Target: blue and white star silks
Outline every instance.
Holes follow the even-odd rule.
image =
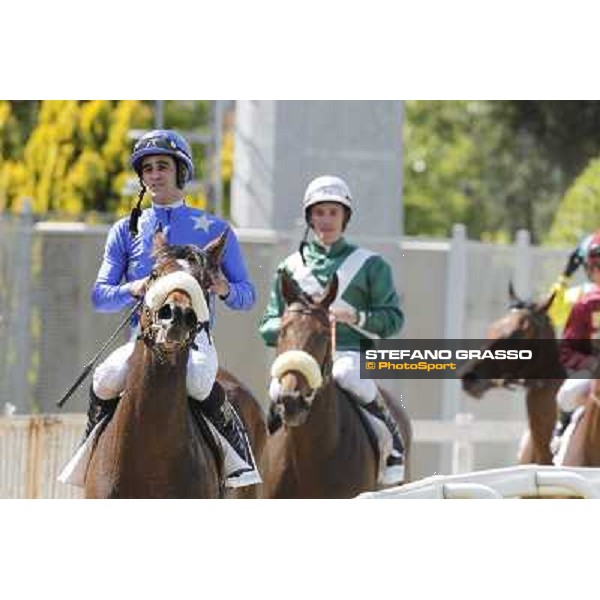
[[[128,230],[129,217],[125,217],[112,226],[109,232],[102,264],[92,291],[92,299],[95,309],[101,312],[115,312],[132,306],[135,301],[130,292],[131,282],[148,276],[152,269],[154,261],[151,254],[154,233],[160,228],[165,232],[168,243],[178,245],[193,244],[202,248],[215,239],[225,230],[230,229],[221,265],[223,273],[229,283],[230,293],[223,302],[230,308],[238,310],[247,310],[253,307],[256,301],[255,289],[249,277],[237,238],[227,222],[213,215],[207,215],[204,211],[187,206],[182,201],[181,205],[165,207],[155,206],[144,210],[139,222],[140,235],[133,239]]]
[[[194,223],[194,230],[201,230],[208,234],[210,228],[213,224],[213,221],[208,218],[206,214],[202,214],[201,216],[192,216],[191,218]]]

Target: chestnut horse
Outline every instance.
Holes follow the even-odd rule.
[[[462,368],[462,385],[464,390],[475,398],[479,398],[489,389],[501,387],[510,388],[515,385],[523,386],[526,390],[526,403],[529,428],[524,437],[519,451],[518,462],[522,464],[533,463],[548,465],[552,463],[552,454],[550,444],[557,416],[555,397],[565,375],[559,359],[559,347],[552,324],[547,312],[554,298],[554,293],[543,303],[525,302],[517,297],[511,285],[509,287],[509,310],[507,314],[490,325],[487,334],[488,341],[482,349],[494,350],[495,347],[511,339],[538,340],[547,340],[541,360],[527,361],[519,361],[519,366],[513,372],[505,371],[507,362],[488,359],[471,361]],[[548,373],[559,374],[560,378],[548,379]]]
[[[377,489],[378,469],[377,456],[355,407],[331,377],[332,359],[332,343],[328,310],[337,293],[337,276],[328,283],[320,299],[314,299],[300,290],[295,282],[286,272],[282,272],[280,281],[286,306],[282,317],[277,349],[277,355],[292,351],[308,353],[316,362],[322,373],[322,382],[314,382],[298,371],[292,370],[281,374],[281,394],[280,398],[283,425],[268,437],[265,454],[264,491],[266,497],[279,498],[351,498],[362,492]],[[406,450],[407,480],[411,438],[411,427],[406,413],[382,390],[389,407],[399,423]]]
[[[223,484],[223,458],[219,447],[206,427],[191,414],[186,387],[186,374],[189,349],[198,330],[198,318],[189,292],[176,289],[166,296],[161,307],[157,311],[144,310],[141,319],[141,335],[129,360],[130,367],[125,390],[114,414],[97,441],[88,468],[85,485],[85,496],[91,498],[215,498],[226,496],[251,497],[258,492],[243,488],[227,494]],[[156,263],[148,290],[163,276],[185,269],[185,260],[192,276],[206,289],[210,272],[218,265],[225,238],[207,246],[202,253],[194,246],[168,246],[162,234],[158,233],[154,240]],[[259,405],[249,392],[228,372],[220,370],[218,378],[246,425],[256,455],[260,456],[267,436]]]

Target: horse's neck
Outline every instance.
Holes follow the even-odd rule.
[[[305,455],[313,455],[326,453],[334,448],[339,443],[341,436],[341,407],[335,382],[331,378],[322,389],[317,392],[306,423],[300,427],[290,428],[290,441],[295,449]]]
[[[126,388],[125,401],[120,403],[119,409],[124,417],[128,419],[130,427],[173,432],[183,434],[187,426],[188,413],[186,384],[187,352],[179,353],[173,365],[169,361],[161,362],[153,352],[139,340],[130,359],[130,368]]]
[[[550,444],[554,427],[556,422],[556,407],[555,396],[561,382],[548,380],[545,385],[538,387],[532,387],[527,390],[526,399],[527,413],[530,432],[534,455],[533,462],[544,464],[550,464],[552,459],[550,448]]]

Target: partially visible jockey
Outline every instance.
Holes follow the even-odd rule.
[[[584,237],[570,255],[564,270],[552,287],[550,292],[555,294],[553,301],[548,311],[548,313],[555,327],[562,329],[565,325],[568,317],[573,306],[582,295],[592,289],[592,282],[588,281],[578,285],[567,287],[572,276],[584,262],[587,247],[592,239],[592,234]]]
[[[299,251],[289,256],[279,266],[278,271],[285,269],[306,293],[315,294],[336,272],[339,279],[338,295],[330,310],[336,324],[336,351],[333,358],[332,375],[338,384],[353,395],[367,411],[385,423],[393,438],[393,451],[387,458],[383,484],[401,483],[404,479],[404,448],[398,427],[381,397],[374,379],[360,379],[360,342],[394,336],[400,329],[404,320],[389,264],[378,254],[350,243],[342,236],[353,212],[353,200],[347,184],[337,176],[322,176],[313,180],[306,189],[303,204],[303,211],[307,227]],[[261,320],[259,330],[267,345],[276,346],[285,303],[280,292],[276,275],[268,304]],[[269,391],[270,400],[274,403],[279,394],[279,381],[272,379]],[[277,415],[270,413],[270,430],[277,426]],[[314,232],[315,240],[307,244],[306,239],[310,229]]]
[[[153,267],[152,246],[154,233],[161,229],[169,245],[195,244],[201,248],[229,229],[221,267],[222,274],[210,288],[210,313],[214,315],[215,296],[219,297],[229,308],[236,310],[250,310],[256,301],[255,289],[250,280],[237,238],[226,221],[186,204],[183,189],[192,178],[194,171],[190,146],[182,136],[171,130],[154,130],[141,137],[134,146],[130,162],[140,181],[141,190],[138,202],[130,217],[119,220],[109,231],[102,262],[92,290],[92,302],[98,312],[115,312],[131,307],[145,294],[148,278]],[[215,382],[218,365],[217,353],[206,332],[202,331],[196,338],[197,349],[190,349],[187,376],[187,394],[194,400],[200,402],[203,413],[247,465],[247,469],[228,474],[226,485],[234,487],[259,483],[260,478],[255,468],[242,422],[227,401],[210,394]],[[117,349],[95,370],[91,389],[86,438],[99,421],[113,410],[125,386],[128,365],[127,360],[133,351],[134,340]],[[146,191],[151,195],[152,206],[142,211],[139,206]]]
[[[569,376],[563,383],[557,394],[557,401],[560,413],[560,423],[556,434],[561,435],[568,424],[573,411],[585,402],[590,392],[590,380],[596,376],[600,361],[600,231],[597,231],[587,239],[582,252],[583,262],[589,281],[586,291],[576,301],[569,315],[560,344],[560,359]]]

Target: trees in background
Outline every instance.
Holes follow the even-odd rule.
[[[576,191],[565,193],[591,160],[600,154],[600,101],[408,101],[406,105],[404,137],[405,155],[405,231],[410,234],[448,235],[453,222],[466,223],[470,238],[511,240],[518,229],[529,229],[535,242],[567,243],[579,233],[571,233],[572,223],[596,221],[589,207],[580,214],[571,196],[581,196],[582,185]],[[590,192],[589,183],[594,175],[589,175],[586,179],[588,199],[577,201],[583,206],[595,192]]]
[[[0,101],[0,210],[19,212],[30,210],[36,213],[71,218],[91,213],[123,214],[129,211],[137,193],[136,179],[129,165],[129,159],[133,142],[129,134],[131,130],[152,128],[153,122],[152,103],[132,100],[122,101],[57,101],[49,100],[38,102]],[[166,102],[165,120],[171,127],[183,130],[197,129],[199,124],[208,124],[208,101]],[[203,173],[205,159],[203,145],[193,145],[195,165],[199,176]],[[205,204],[204,189],[195,189],[186,194],[190,203],[201,206]]]
[[[530,229],[534,242],[569,243],[600,224],[595,217],[600,189],[600,101],[406,101],[404,125],[404,176],[405,232],[411,235],[448,236],[453,223],[464,222],[472,239],[511,241],[519,228]],[[129,131],[153,127],[153,101],[69,101],[0,101],[0,211],[20,212],[28,208],[37,213],[72,218],[91,213],[125,214],[130,209],[137,192],[136,180],[128,163],[132,142]],[[208,101],[169,101],[164,103],[164,121],[170,128],[207,134],[210,129],[210,105]],[[233,137],[230,119],[223,137],[221,165],[224,188],[224,208],[228,211],[233,162]],[[197,180],[206,180],[208,164],[205,145],[192,143]],[[204,188],[188,189],[186,195],[192,204],[205,207]]]

